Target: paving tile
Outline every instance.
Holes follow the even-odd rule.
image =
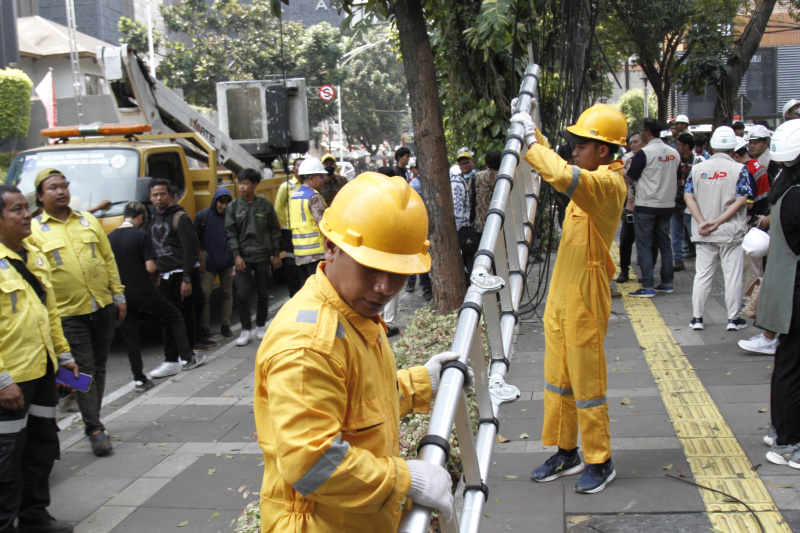
[[[180,405],[186,401],[186,396],[181,396],[155,395],[144,400],[141,405],[143,406],[166,405]]]
[[[185,531],[196,533],[227,533],[231,531],[230,523],[239,516],[239,510],[232,510],[222,508],[218,509],[212,506],[205,509],[175,507],[171,508],[140,508],[132,513],[116,527],[112,531],[116,533],[131,533],[172,531],[181,524],[185,523]],[[209,518],[216,513],[220,514],[214,518]]]
[[[242,453],[246,444],[237,442],[188,442],[181,444],[177,451],[178,454],[193,454],[197,455],[223,453],[224,454],[238,454]]]
[[[171,481],[169,478],[157,477],[144,477],[137,480],[127,487],[114,498],[107,503],[105,507],[112,506],[138,507],[142,505],[165,485]]]
[[[172,422],[158,423],[162,425],[150,424],[140,430],[134,437],[146,442],[200,442],[220,440],[235,427],[236,423],[228,424],[222,424],[215,421],[213,422]]]
[[[146,422],[150,422],[157,419],[170,411],[174,406],[170,404],[148,404],[146,405],[140,405],[127,409],[123,408],[121,416],[124,417],[125,423]],[[155,396],[150,399],[155,399],[159,397]]]
[[[156,477],[173,478],[177,476],[199,459],[202,454],[182,453],[175,453],[170,456],[165,458],[158,464],[148,471],[141,477]]]
[[[707,386],[706,388],[711,395],[713,399],[718,405],[727,403],[731,404],[752,403],[768,405],[769,399],[769,387],[762,385],[738,385],[736,386]]]
[[[108,533],[112,530],[133,512],[137,509],[132,506],[127,507],[117,506],[102,506],[79,524],[74,530],[80,533]]]
[[[206,455],[200,458],[172,480],[145,503],[143,507],[164,508],[189,508],[210,510],[214,509],[218,510],[225,509],[239,510],[247,503],[236,489],[241,486],[246,486],[251,493],[257,493],[261,485],[264,467],[258,466],[264,457],[260,455],[232,455],[230,459],[223,454],[219,457],[212,455]],[[215,470],[209,474],[211,468]]]
[[[229,409],[229,406],[199,405],[180,405],[172,408],[157,420],[161,423],[174,422],[210,422],[215,420],[221,415]]]
[[[572,490],[565,490],[565,512],[582,515],[600,513],[670,513],[701,512],[705,509],[697,488],[665,477],[648,477],[628,478],[618,475],[618,478],[600,493],[588,495],[576,493]]]
[[[685,533],[695,533],[701,531],[707,531],[711,529],[709,519],[705,513],[699,513],[639,514],[631,514],[624,513],[609,515],[595,515],[587,520],[572,525],[568,521],[579,517],[575,516],[567,517],[568,533],[595,533],[599,531],[621,533],[640,533],[645,531],[658,532]]]
[[[86,467],[79,470],[83,476],[122,477],[136,478],[162,461],[166,454],[171,453],[170,447],[157,445],[151,446],[138,442],[123,443],[116,447],[112,455],[98,458]]]
[[[51,504],[48,509],[51,514],[59,519],[74,522],[81,522],[111,499],[112,495],[117,494],[137,479],[135,478],[86,476],[77,472],[73,477],[55,486],[51,486]]]

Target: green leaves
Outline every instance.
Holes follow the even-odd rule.
[[[0,138],[18,138],[26,136],[29,130],[31,102],[30,97],[33,84],[31,80],[23,71],[18,69],[7,68],[0,71]]]

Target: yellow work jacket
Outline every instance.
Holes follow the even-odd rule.
[[[289,203],[289,222],[292,233],[292,239],[295,257],[299,257],[324,254],[323,239],[322,235],[310,209],[309,202],[312,197],[320,193],[303,184],[292,196]]]
[[[92,313],[92,297],[100,307],[105,307],[113,302],[124,303],[124,287],[121,283],[115,259],[106,234],[96,219],[87,211],[71,211],[65,223],[45,212],[35,218],[32,223],[32,235],[27,239],[45,253],[52,270],[52,279],[60,316],[77,316]]]
[[[265,467],[261,493],[261,527],[263,532],[298,533],[367,533],[396,531],[403,503],[410,486],[408,466],[399,456],[399,419],[412,412],[426,412],[430,409],[431,391],[429,375],[423,366],[398,371],[381,317],[366,318],[358,314],[339,297],[325,275],[323,262],[304,286],[276,315],[258,351],[256,359],[254,408],[258,439],[264,454]]]
[[[289,228],[288,217],[288,209],[289,201],[294,192],[298,190],[301,184],[294,176],[287,181],[283,183],[279,186],[274,207],[280,223],[283,228]]]
[[[604,269],[605,285],[604,294],[599,296],[610,301],[608,285],[615,272],[615,265],[609,251],[615,235],[627,194],[627,189],[622,173],[623,162],[619,161],[604,165],[593,171],[582,169],[568,164],[542,142],[531,147],[524,158],[547,181],[556,189],[572,198],[565,213],[562,242],[560,243],[547,304],[567,301],[566,294],[569,286],[579,285],[586,301],[595,296],[586,293],[597,289],[587,282],[588,271]]]
[[[50,267],[43,253],[28,243],[22,243],[27,251],[27,268],[41,283],[46,293],[45,304],[41,302],[35,291],[10,262],[9,259],[22,260],[17,253],[0,244],[0,332],[0,375],[8,371],[13,381],[18,383],[39,378],[45,375],[47,358],[49,355],[54,368],[58,368],[57,356],[69,352],[70,348],[64,337],[50,275]]]

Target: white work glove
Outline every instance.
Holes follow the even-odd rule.
[[[536,131],[536,127],[530,115],[525,112],[517,112],[511,117],[510,122],[522,124],[525,128],[525,139],[526,143],[529,148],[537,143]]]
[[[438,510],[445,522],[450,522],[453,517],[453,508],[454,502],[452,492],[452,483],[450,474],[442,467],[419,460],[406,460],[410,475],[411,483],[407,496],[417,504]]]
[[[428,372],[431,384],[432,395],[436,394],[438,390],[443,366],[446,363],[460,358],[460,354],[455,352],[444,352],[434,356],[424,365]],[[468,372],[468,377],[467,382],[463,385],[467,394],[473,393],[474,377],[474,373],[471,367],[467,366]]]

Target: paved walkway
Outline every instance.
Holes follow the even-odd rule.
[[[755,508],[776,511],[761,513],[767,531],[800,531],[800,472],[770,464],[763,458],[767,449],[761,441],[768,419],[771,358],[743,353],[735,341],[756,334],[752,326],[741,332],[726,332],[721,277],[719,272],[705,318],[706,331],[689,330],[693,262],[687,261],[688,271],[676,274],[676,293],[649,300],[615,300],[606,345],[608,365],[613,458],[619,476],[603,493],[587,496],[574,493],[575,477],[544,484],[531,483],[528,473],[550,455],[538,439],[542,426],[543,330],[537,319],[521,321],[509,381],[524,391],[521,400],[503,408],[500,433],[511,442],[495,446],[482,531],[607,532],[756,531],[752,517],[720,497],[664,476],[669,473],[707,482],[752,503]],[[209,353],[209,364],[162,381],[156,388],[140,396],[122,388],[106,401],[114,410],[103,414],[115,448],[112,456],[95,458],[79,426],[72,425],[61,432],[62,460],[56,463],[51,480],[52,515],[78,524],[76,533],[170,531],[180,527],[193,532],[228,532],[242,508],[257,497],[262,475],[261,452],[253,437],[255,429],[252,411],[254,343],[241,349],[230,342]],[[404,296],[400,308],[405,313],[422,304],[419,292]],[[669,387],[683,384],[691,389],[670,392]],[[720,508],[728,514],[706,514]],[[621,289],[634,290],[632,282]],[[749,466],[761,464],[755,472]]]

